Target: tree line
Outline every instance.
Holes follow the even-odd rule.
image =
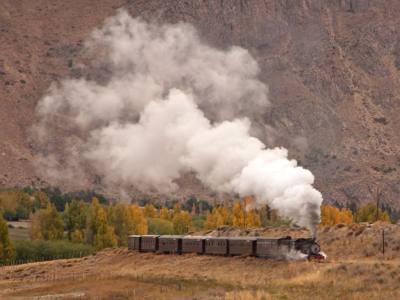
[[[337,224],[348,224],[365,222],[372,223],[377,221],[392,222],[392,223],[396,221],[391,219],[388,213],[380,208],[379,209],[375,203],[368,203],[355,210],[354,212],[348,208],[340,208],[330,205],[321,205],[321,225],[325,226],[329,226]]]
[[[204,201],[192,198],[181,204],[168,202],[162,206],[155,206],[147,201],[139,203],[125,203],[121,202],[111,203],[95,196],[91,193],[81,193],[82,199],[76,198],[71,198],[71,193],[66,197],[54,191],[49,195],[45,191],[7,190],[0,192],[0,264],[14,258],[17,253],[19,257],[24,257],[28,248],[38,248],[37,253],[43,252],[43,248],[54,249],[54,253],[66,253],[79,249],[80,254],[84,248],[87,253],[109,247],[126,246],[128,234],[185,234],[189,232],[214,229],[224,225],[240,228],[247,228],[289,225],[290,221],[281,218],[276,210],[271,209],[267,206],[256,208],[253,197],[233,201],[227,200],[220,204],[212,206]],[[347,208],[340,208],[330,205],[321,205],[321,225],[329,226],[341,223],[348,224],[355,222],[391,221],[389,214],[373,204],[367,204],[353,211]],[[31,219],[30,238],[34,241],[39,241],[35,245],[22,242],[14,243],[10,241],[6,220],[10,221],[20,219]],[[64,241],[55,247],[51,246],[51,241]],[[66,250],[60,252],[57,247]],[[89,201],[88,196],[93,196]]]

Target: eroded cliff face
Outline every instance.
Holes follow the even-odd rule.
[[[261,112],[257,123],[271,126],[272,137],[260,136],[271,145],[281,145],[287,147],[292,156],[315,174],[317,188],[321,190],[326,201],[349,202],[364,202],[373,200],[375,187],[380,184],[384,193],[384,201],[399,206],[400,182],[400,88],[400,36],[399,31],[400,3],[396,1],[347,0],[339,1],[262,1],[250,0],[168,1],[164,0],[122,1],[107,0],[97,1],[83,0],[70,3],[63,1],[22,1],[12,0],[0,3],[0,82],[3,86],[0,92],[0,182],[1,186],[39,184],[43,178],[38,178],[32,163],[38,150],[28,131],[34,120],[34,107],[51,83],[65,77],[78,77],[88,75],[81,65],[87,59],[83,50],[83,41],[95,27],[99,27],[105,18],[114,14],[116,9],[125,8],[133,15],[155,22],[190,22],[199,30],[201,37],[214,46],[224,48],[235,44],[248,49],[260,64],[262,81],[269,85],[269,99],[272,104],[265,112]],[[182,179],[182,194],[210,194],[197,186],[197,181]]]

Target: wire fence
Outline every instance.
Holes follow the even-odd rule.
[[[103,273],[105,272],[81,271],[69,271],[64,272],[59,268],[56,267],[52,269],[51,268],[37,273],[25,274],[18,274],[15,279],[21,282],[43,282],[64,281],[68,280],[73,281],[84,281],[88,280],[93,281],[98,281],[118,278],[122,275],[112,272]],[[21,267],[17,265],[10,266],[4,267],[0,269],[0,276],[9,274],[9,272],[16,271]],[[131,275],[130,278],[137,281],[143,281],[143,275]]]
[[[64,281],[68,280],[73,281],[84,281],[88,279],[96,281],[108,279],[114,277],[110,274],[95,274],[91,272],[67,272],[69,273],[60,272],[60,270],[49,270],[48,272],[40,274],[35,274],[23,277],[18,278],[18,282],[45,282]]]
[[[53,255],[48,255],[33,257],[23,258],[17,259],[13,259],[9,261],[4,263],[0,263],[0,272],[6,270],[11,270],[20,265],[24,264],[33,263],[44,262],[63,259],[81,258],[93,254],[90,252],[84,251],[80,251],[78,252],[72,252]]]

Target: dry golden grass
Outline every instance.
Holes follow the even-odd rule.
[[[0,271],[0,299],[29,299],[36,295],[45,299],[181,299],[320,299],[400,299],[400,251],[396,244],[399,240],[399,226],[378,224],[371,227],[364,225],[346,227],[324,228],[320,230],[319,238],[323,249],[328,255],[328,260],[322,263],[302,261],[272,261],[248,257],[224,257],[189,255],[164,255],[149,253],[137,253],[123,249],[105,250],[94,256],[81,259],[61,260],[46,263],[28,264]],[[387,238],[393,241],[386,246],[387,252],[385,256],[379,255],[380,233],[383,226],[387,232]]]

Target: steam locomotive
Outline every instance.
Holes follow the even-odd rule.
[[[292,239],[290,236],[277,238],[263,237],[223,237],[201,236],[160,235],[130,235],[128,238],[128,249],[143,252],[172,253],[176,254],[193,253],[211,255],[233,256],[237,255],[244,256],[253,256],[278,260],[294,258],[321,259],[323,257],[320,252],[320,246],[311,238],[304,238]]]

